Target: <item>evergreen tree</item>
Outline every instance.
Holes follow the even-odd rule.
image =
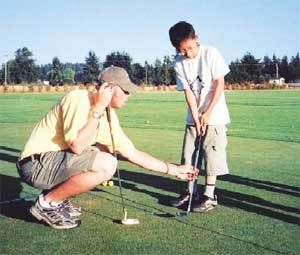
[[[297,53],[295,57],[292,57],[289,65],[290,75],[290,77],[291,81],[298,82],[300,81],[300,60],[299,53]]]
[[[70,83],[68,84],[74,83],[74,76],[75,72],[71,69],[73,68],[68,67],[63,70],[63,75],[64,83]]]
[[[138,63],[134,63],[131,68],[132,71],[132,75],[131,73],[133,83],[137,84],[138,85],[144,82],[145,80],[145,68],[141,65]]]
[[[243,68],[245,81],[252,81],[257,83],[260,79],[260,77],[262,74],[262,65],[260,62],[260,60],[255,58],[252,54],[248,52],[241,60],[241,63]]]
[[[280,77],[283,77],[287,83],[290,80],[289,67],[288,59],[287,56],[284,56],[281,60],[279,64],[279,69]]]
[[[120,52],[116,51],[118,52],[112,52],[111,54],[107,55],[105,60],[103,64],[104,69],[105,68],[114,65],[112,66],[116,66],[124,68],[128,73],[131,79],[133,78],[132,75],[132,69],[131,62],[132,64],[132,59],[128,53],[124,52]]]
[[[83,77],[84,83],[92,83],[97,82],[99,73],[100,73],[99,68],[99,60],[95,53],[93,51],[89,51],[88,56],[85,60],[85,64],[83,68]]]
[[[32,58],[33,54],[32,53],[27,47],[25,47],[18,49],[15,53],[15,57],[14,61],[10,61],[10,76],[11,82],[18,84],[18,83],[25,82],[29,83],[36,82],[39,76],[40,68],[35,64],[35,60]]]
[[[50,71],[47,74],[48,79],[50,84],[53,86],[58,85],[56,84],[63,85],[63,72],[62,68],[63,66],[58,57],[54,57],[52,61],[52,67]]]
[[[164,77],[162,65],[161,61],[158,59],[156,59],[154,65],[153,72],[152,76],[154,85],[160,85],[164,83]]]

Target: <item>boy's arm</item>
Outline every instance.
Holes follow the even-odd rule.
[[[194,121],[198,137],[201,133],[201,126],[200,124],[198,111],[197,102],[196,98],[193,92],[190,88],[186,88],[184,89],[185,97],[186,101],[191,112],[193,120]]]
[[[208,122],[212,111],[219,99],[222,92],[223,92],[224,88],[224,76],[221,76],[221,77],[213,81],[214,91],[210,102],[207,108],[202,114],[199,119],[200,126],[202,127],[206,125],[207,125]]]

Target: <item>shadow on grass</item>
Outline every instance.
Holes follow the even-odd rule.
[[[237,208],[286,222],[293,224],[300,225],[300,218],[296,216],[285,214],[288,213],[294,213],[299,214],[300,212],[299,208],[291,207],[270,202],[259,197],[245,194],[233,191],[229,191],[224,189],[218,189],[217,191],[219,204],[224,206]],[[186,186],[186,182],[175,180],[160,176],[136,172],[132,172],[125,170],[120,170],[121,176],[123,180],[123,187],[137,192],[141,192],[156,198],[160,204],[169,205],[170,200],[174,198],[174,197],[140,188],[133,184],[125,181],[134,182],[164,190],[170,192],[180,193]],[[285,211],[285,213],[279,212],[277,210]],[[235,180],[237,180],[237,176],[235,176]],[[270,208],[263,208],[268,207]]]
[[[8,217],[26,221],[31,222],[36,222],[33,217],[29,213],[29,209],[33,203],[33,202],[20,198],[20,194],[22,190],[21,179],[17,177],[9,176],[0,174],[0,179],[0,215]]]
[[[9,154],[1,152],[0,153],[0,161],[6,161],[12,163],[16,163],[16,162],[18,158],[18,156],[16,156]],[[20,151],[20,150],[13,148],[12,148],[5,146],[0,146],[0,150],[3,150],[8,152],[12,152],[19,153]]]
[[[285,194],[298,197],[300,196],[300,188],[284,184],[276,183],[275,182],[252,179],[245,177],[230,174],[218,177],[218,180],[227,181],[233,183],[254,187],[258,189],[262,189],[273,192]]]

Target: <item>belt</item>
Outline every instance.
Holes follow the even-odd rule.
[[[37,160],[41,159],[40,158],[40,154],[31,154],[33,155],[24,158],[20,160],[19,159],[19,164],[24,164],[30,161]]]

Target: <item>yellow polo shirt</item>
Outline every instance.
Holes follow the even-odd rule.
[[[21,159],[29,156],[33,154],[38,154],[51,151],[56,151],[68,149],[68,142],[70,142],[76,138],[80,129],[87,123],[91,108],[89,93],[87,90],[73,90],[65,95],[37,124],[34,128],[20,156]],[[134,145],[133,144],[123,131],[119,124],[118,118],[114,110],[111,109],[112,132],[114,137],[115,146],[117,151],[130,151],[134,149]],[[111,153],[112,151],[112,145],[109,124],[106,116],[106,112],[102,113],[95,136],[88,142],[89,146],[97,142],[107,146]]]

